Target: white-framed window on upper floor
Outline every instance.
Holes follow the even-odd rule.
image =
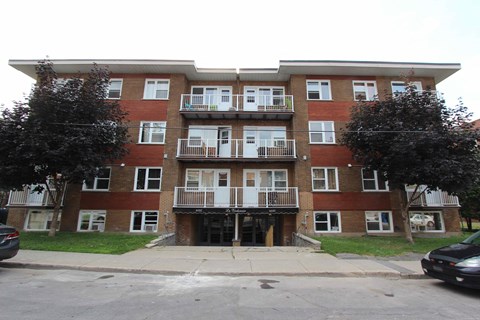
[[[331,89],[331,85],[330,80],[308,80],[306,81],[307,91],[307,100],[332,100]]]
[[[335,144],[335,136],[334,121],[309,121],[309,136],[311,144]]]
[[[122,89],[123,79],[111,79],[109,85],[107,96],[108,99],[120,99],[121,97],[121,93]]]
[[[315,232],[318,233],[329,232],[336,233],[341,232],[341,217],[340,212],[320,211],[314,211],[314,222]]]
[[[372,101],[376,99],[378,93],[377,92],[376,81],[366,81],[356,80],[354,81],[353,82],[353,86],[354,100],[359,101],[357,100],[361,100]]]
[[[135,175],[135,182],[134,191],[161,191],[162,168],[158,167],[137,167]]]
[[[165,142],[166,122],[151,121],[147,122],[142,121],[140,124],[139,143],[144,144],[164,144]]]
[[[53,216],[53,210],[41,209],[32,209],[28,211],[27,216],[25,220],[25,229],[32,231],[40,231],[49,230],[50,228]],[[57,223],[57,232],[60,227],[61,215],[61,211],[58,216]]]
[[[157,232],[158,228],[158,211],[132,211],[131,215],[130,232]]]
[[[412,232],[445,232],[444,225],[443,216],[441,211],[409,211],[410,227],[411,225]]]
[[[392,81],[391,84],[392,94],[400,94],[405,92],[407,84],[405,82],[401,81]],[[409,83],[415,87],[415,91],[420,92],[422,91],[422,83],[419,81],[414,81]]]
[[[221,187],[229,187],[230,181],[230,169],[186,169],[185,184],[187,190],[189,189]]]
[[[375,233],[378,232],[393,232],[392,213],[391,211],[365,211],[366,226],[367,232]]]
[[[111,176],[111,168],[107,167],[105,168],[100,168],[96,177],[92,180],[85,180],[83,184],[83,191],[108,191],[109,189],[110,182]]]
[[[169,87],[170,81],[167,79],[146,79],[145,84],[144,95],[143,99],[158,100],[168,100],[169,98]]]
[[[385,181],[383,177],[379,174],[377,170],[368,170],[364,168],[362,170],[362,181],[363,191],[387,191],[389,190],[387,181]]]
[[[80,210],[79,214],[79,218],[78,222],[77,231],[98,231],[103,232],[105,228],[106,212],[105,210]]]
[[[338,184],[338,171],[336,167],[316,167],[311,169],[312,171],[312,191],[339,191]]]

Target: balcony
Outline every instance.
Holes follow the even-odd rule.
[[[427,191],[422,194],[420,198],[416,199],[412,204],[413,207],[433,207],[460,206],[459,201],[457,196],[453,196],[444,191]],[[413,192],[413,188],[407,187],[406,191],[407,193],[407,197],[411,196]]]
[[[296,161],[296,147],[295,140],[285,139],[258,139],[254,140],[232,139],[179,139],[177,149],[177,159],[180,160],[192,161],[199,160],[203,161],[207,160],[218,161],[231,161],[232,159],[242,159],[242,161],[257,161],[261,160],[270,161]]]
[[[45,189],[41,192],[33,191],[34,186],[27,186],[21,191],[11,191],[9,197],[8,206],[21,206],[44,207],[53,207],[53,204],[50,198],[49,198],[47,190]],[[52,190],[53,196],[56,197],[56,190]],[[62,200],[62,206],[63,204],[63,198]]]
[[[181,187],[175,187],[174,202],[174,207],[189,208],[298,208],[298,187],[291,187],[273,190],[272,188],[248,187],[209,187],[203,188]]]
[[[294,113],[293,95],[238,95],[224,94],[214,95],[182,94],[180,108],[180,112],[185,118],[192,119],[247,119],[270,120],[288,120],[292,118]]]

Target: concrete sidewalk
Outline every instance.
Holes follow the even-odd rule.
[[[21,250],[16,257],[0,262],[0,267],[13,267],[53,269],[70,269],[90,271],[144,273],[171,275],[209,275],[244,276],[265,275],[347,277],[381,277],[404,278],[424,278],[419,261],[378,260],[369,258],[341,259],[325,253],[318,253],[309,248],[289,247],[198,247],[173,246],[169,247],[156,247],[148,249],[141,249],[120,255],[76,253],[64,252]]]

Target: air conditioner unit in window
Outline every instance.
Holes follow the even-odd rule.
[[[153,232],[156,231],[157,227],[157,225],[155,224],[148,224],[150,225],[145,225],[145,231],[149,231]]]

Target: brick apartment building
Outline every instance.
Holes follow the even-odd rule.
[[[61,230],[84,232],[92,231],[176,233],[176,243],[183,245],[230,245],[265,246],[266,233],[273,225],[273,245],[290,245],[294,231],[311,235],[357,235],[366,234],[399,235],[404,232],[399,210],[401,194],[389,190],[388,184],[374,172],[368,172],[352,160],[351,153],[339,143],[340,131],[349,119],[350,109],[359,98],[370,100],[390,92],[405,90],[402,75],[413,69],[418,90],[431,88],[460,69],[460,64],[336,61],[280,61],[279,69],[198,69],[192,61],[158,60],[53,60],[54,68],[60,77],[65,78],[78,73],[87,73],[94,62],[111,70],[110,99],[117,99],[129,115],[131,137],[130,154],[121,160],[106,167],[93,183],[68,186],[61,213]],[[411,226],[415,233],[443,235],[460,231],[457,198],[436,190],[418,200],[411,209]],[[22,192],[12,192],[9,201],[9,223],[25,230],[46,230],[50,223],[52,208],[45,194],[32,193],[27,189]],[[11,66],[34,79],[36,60],[10,60]]]

